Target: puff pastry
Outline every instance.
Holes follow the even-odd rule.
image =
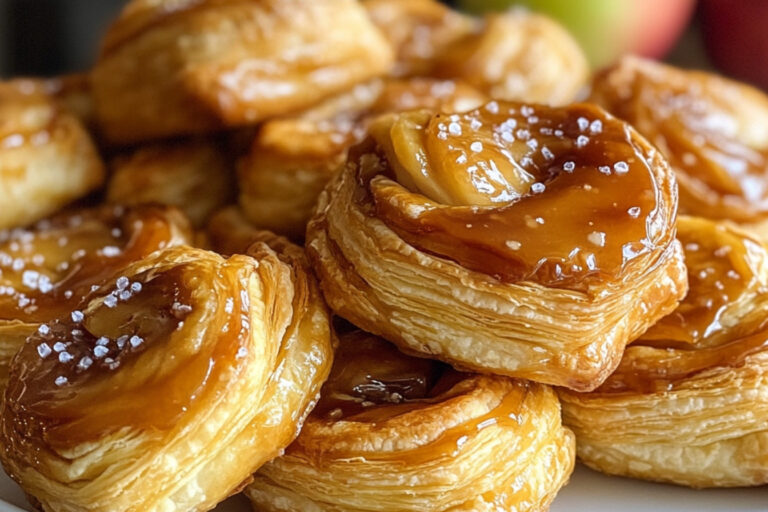
[[[104,179],[104,168],[93,142],[79,120],[50,95],[28,80],[0,82],[0,205],[0,229],[24,226],[49,215],[101,185]]]
[[[230,126],[252,124],[265,118],[304,108],[328,96],[388,71],[393,60],[391,47],[368,18],[364,9],[354,0],[316,1],[302,0],[183,0],[170,3],[151,0],[132,0],[109,31],[103,43],[101,55],[92,73],[92,83],[98,121],[107,139],[119,143],[190,133],[204,133]]]
[[[1,417],[2,461],[7,471],[45,511],[207,511],[243,485],[260,465],[279,454],[294,438],[330,369],[332,353],[329,317],[310,272],[303,266],[301,250],[293,245],[277,253],[264,244],[254,244],[248,254],[224,258],[212,252],[181,246],[160,250],[123,270],[121,277],[106,281],[73,311],[48,324],[48,331],[31,336],[13,361]]]
[[[676,189],[671,169],[659,153],[627,125],[594,106],[580,103],[563,109],[493,101],[479,109],[455,116],[418,111],[384,117],[372,126],[370,138],[352,150],[345,167],[320,196],[316,213],[308,226],[307,247],[330,306],[342,317],[409,350],[462,366],[586,391],[598,386],[618,364],[625,345],[675,308],[687,289],[680,245],[675,241]]]
[[[10,361],[28,336],[36,331],[44,323],[74,309],[92,287],[130,263],[146,256],[158,249],[188,242],[190,234],[188,222],[178,211],[164,207],[150,206],[129,209],[119,206],[75,211],[42,221],[29,229],[0,230],[0,390],[5,387]]]
[[[662,151],[676,172],[680,193],[681,212],[715,219],[727,219],[746,224],[755,224],[754,228],[768,238],[768,96],[753,87],[709,73],[683,70],[634,57],[626,57],[615,66],[600,73],[594,80],[591,100],[632,124],[658,148]]]
[[[730,224],[702,219],[681,217],[678,236],[684,245],[691,289],[677,310],[654,326],[628,348],[616,372],[595,392],[584,394],[562,391],[564,420],[577,434],[579,456],[588,465],[603,472],[697,487],[751,486],[768,483],[768,274],[768,246]]]
[[[432,108],[450,112],[467,110],[483,103],[485,96],[472,87],[460,82],[425,78],[379,80],[362,85],[349,92],[331,99],[297,117],[272,120],[262,126],[248,154],[239,164],[240,204],[248,218],[255,224],[298,240],[304,237],[307,222],[320,192],[337,169],[345,162],[348,148],[363,138],[368,124],[378,115],[417,108]]]
[[[389,74],[396,76],[428,75],[434,67],[435,60],[447,50],[455,42],[471,34],[479,28],[477,20],[452,9],[437,0],[365,0],[363,4],[372,20],[395,50],[395,63]]]
[[[181,142],[154,144],[142,147],[126,155],[117,157],[111,162],[112,172],[107,189],[107,201],[120,204],[136,204],[152,202],[178,207],[186,214],[195,227],[202,227],[216,210],[231,202],[234,188],[234,164],[216,141],[190,140]]]
[[[20,90],[28,94],[34,93],[47,95],[55,99],[61,105],[81,120],[84,125],[90,127],[93,123],[93,102],[90,90],[90,84],[88,75],[83,73],[76,73],[47,79],[27,78],[19,78],[12,81]]]
[[[547,386],[500,377],[461,373],[440,362],[406,356],[382,339],[358,330],[343,334],[330,378],[323,388],[320,402],[307,420],[300,435],[283,456],[262,467],[245,491],[257,511],[402,511],[489,510],[544,511],[568,479],[574,464],[574,437],[568,429],[562,427],[556,394]]]
[[[572,102],[586,85],[589,73],[589,65],[580,47],[567,30],[549,18],[522,10],[512,10],[508,12],[487,15],[477,30],[452,44],[440,54],[432,71],[435,76],[464,80],[496,99],[542,103],[560,105]]]

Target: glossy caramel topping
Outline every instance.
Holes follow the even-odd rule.
[[[15,427],[27,440],[42,439],[54,447],[73,447],[126,427],[147,431],[172,429],[181,416],[206,395],[209,385],[222,379],[226,368],[231,369],[228,378],[236,378],[240,362],[247,354],[248,306],[239,293],[223,296],[231,291],[221,287],[232,278],[224,269],[213,284],[205,283],[199,268],[187,263],[159,271],[150,269],[133,276],[122,276],[101,286],[84,301],[81,309],[40,327],[27,341],[14,363],[7,395],[14,412]]]
[[[621,391],[632,390],[647,392],[670,389],[681,380],[712,368],[737,366],[743,363],[746,357],[768,347],[768,316],[765,312],[768,302],[768,295],[763,268],[768,262],[768,252],[762,244],[727,225],[697,218],[681,217],[678,226],[678,236],[685,250],[685,260],[688,271],[689,291],[686,297],[675,311],[661,320],[628,348],[618,370],[601,386],[600,391]]]
[[[595,79],[593,100],[632,124],[664,153],[672,165],[681,175],[681,191],[699,196],[707,203],[728,207],[739,206],[738,211],[732,210],[727,217],[749,220],[756,214],[768,212],[768,131],[765,127],[768,116],[768,97],[753,88],[706,73],[682,70],[635,58],[626,58],[617,67],[607,70]],[[700,215],[720,217],[717,211],[696,211]],[[690,207],[683,194],[681,205],[684,212]],[[709,197],[713,192],[717,198]]]
[[[666,180],[664,165],[627,125],[611,117],[597,107],[584,104],[561,109],[518,104],[492,102],[481,108],[464,114],[447,115],[412,112],[379,120],[371,129],[377,147],[362,146],[352,158],[360,163],[361,183],[369,189],[377,215],[411,245],[509,282],[532,280],[549,286],[582,287],[586,278],[620,279],[635,259],[671,244],[671,224],[674,211],[672,183]]]
[[[94,286],[126,265],[172,243],[178,243],[177,227],[171,224],[174,215],[169,216],[169,210],[161,207],[143,207],[128,209],[121,207],[105,207],[61,216],[39,222],[30,229],[0,230],[0,319],[36,322],[58,316],[72,309]]]
[[[636,343],[653,345],[657,341],[665,346],[696,347],[711,345],[719,339],[724,330],[740,329],[737,325],[722,325],[721,318],[730,306],[743,295],[760,286],[758,282],[759,269],[753,256],[765,251],[758,242],[735,233],[725,225],[712,223],[702,219],[690,218],[681,218],[678,224],[678,237],[683,244],[688,275],[689,292],[675,311],[661,320],[642,336]]]
[[[329,422],[342,421],[370,424],[371,429],[404,414],[436,407],[447,407],[446,411],[453,411],[452,399],[476,392],[476,387],[497,386],[504,391],[498,393],[498,401],[491,404],[488,411],[455,425],[442,427],[440,435],[423,447],[406,450],[377,449],[365,452],[366,460],[398,460],[410,465],[423,464],[436,459],[457,456],[468,441],[486,428],[496,426],[517,428],[527,420],[524,416],[528,385],[499,378],[500,382],[488,382],[494,379],[457,371],[443,363],[433,360],[412,357],[399,352],[393,345],[374,335],[357,330],[340,334],[340,343],[329,378],[321,390],[321,398],[311,415],[311,419]],[[361,456],[357,451],[334,450],[333,456],[340,458]],[[298,450],[298,444],[309,450],[303,455],[311,455],[312,445],[303,445],[302,438],[287,451]],[[484,401],[480,408],[487,406]]]
[[[316,416],[337,420],[342,418],[349,421],[379,421],[418,408],[445,389],[448,380],[455,382],[459,374],[446,365],[437,361],[409,356],[402,353],[389,343],[371,334],[358,330],[340,335],[340,343],[329,378],[322,389],[321,398],[313,413]]]

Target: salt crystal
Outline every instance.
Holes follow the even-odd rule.
[[[63,376],[58,376],[55,380],[55,385],[60,387],[68,383],[68,381],[67,377]]]
[[[71,317],[72,321],[78,323],[82,322],[84,318],[84,314],[80,311],[76,310],[71,313]]]
[[[602,232],[592,231],[594,232],[589,233],[587,237],[588,241],[594,245],[601,247],[604,247],[606,242],[606,234]]]
[[[45,358],[51,354],[52,352],[51,348],[45,343],[41,343],[41,344],[37,346],[37,351],[39,355],[41,358]]]

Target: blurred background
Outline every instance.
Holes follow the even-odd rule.
[[[596,68],[606,65],[623,53],[635,53],[665,59],[677,65],[717,70],[768,89],[768,0],[454,0],[446,2],[475,14],[520,5],[550,15],[565,25],[581,43]],[[49,76],[88,69],[98,50],[98,43],[110,20],[114,18],[126,0],[0,0],[0,77],[20,76]]]

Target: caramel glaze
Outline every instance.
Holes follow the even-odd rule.
[[[210,399],[209,390],[223,379],[237,379],[247,358],[250,323],[248,295],[231,292],[247,285],[243,276],[223,266],[210,284],[200,275],[205,270],[188,261],[165,269],[150,269],[106,283],[86,298],[80,309],[60,318],[30,337],[14,361],[11,381],[6,393],[6,406],[14,410],[6,415],[5,430],[14,429],[17,434],[4,436],[19,443],[42,443],[38,448],[50,447],[61,450],[99,439],[124,428],[153,432],[172,430],[183,414],[193,408],[198,401]],[[118,297],[117,303],[110,306],[108,297]],[[15,453],[30,453],[18,446]]]
[[[636,262],[657,255],[673,242],[675,207],[675,187],[665,163],[629,126],[592,105],[578,104],[562,109],[493,101],[482,108],[459,115],[431,114],[423,110],[380,119],[371,129],[373,137],[354,149],[348,161],[357,166],[360,186],[357,196],[359,205],[371,215],[380,218],[405,241],[423,251],[453,260],[469,269],[482,272],[506,282],[534,281],[547,286],[586,290],[593,281],[623,280]]]
[[[164,207],[147,206],[128,208],[111,206],[64,215],[40,222],[30,229],[0,230],[0,320],[18,320],[32,323],[45,321],[71,311],[90,289],[128,264],[172,243],[187,226],[179,213]]]
[[[432,360],[407,356],[382,339],[359,330],[354,330],[340,336],[340,344],[336,352],[331,373],[321,392],[321,398],[313,412],[315,416],[339,420],[370,422],[380,421],[420,407],[432,400],[445,389],[447,384],[461,380],[461,374],[445,364]]]
[[[341,335],[330,376],[321,390],[321,398],[308,420],[331,422],[341,421],[365,423],[374,429],[399,416],[442,405],[471,390],[482,379],[488,378],[458,371],[441,362],[404,355],[392,345],[378,337],[359,330],[355,330]],[[448,428],[425,449],[415,449],[403,451],[365,453],[367,460],[400,460],[408,464],[421,464],[441,457],[455,456],[469,439],[484,429],[493,426],[513,425],[518,428],[523,420],[520,415],[528,390],[528,385],[512,386],[497,405],[488,412],[452,428]],[[298,451],[298,445],[288,447],[288,453]],[[337,458],[356,455],[336,453]]]
[[[686,71],[629,57],[616,68],[609,69],[596,77],[592,100],[633,125],[663,152],[680,176],[681,193],[699,195],[714,192],[718,197],[705,199],[714,208],[707,211],[689,211],[687,202],[681,197],[681,211],[709,217],[746,221],[758,220],[768,213],[768,148],[749,141],[755,131],[749,125],[754,119],[740,119],[757,96],[763,110],[768,103],[762,93],[746,86],[705,73]],[[728,214],[717,213],[723,208],[728,208]]]
[[[768,289],[760,279],[760,266],[768,262],[766,248],[750,237],[735,231],[729,226],[695,218],[681,217],[678,228],[678,236],[684,246],[689,285],[688,295],[675,311],[660,321],[630,346],[616,372],[596,392],[652,392],[671,389],[682,380],[714,368],[730,368],[742,365],[748,356],[764,350],[768,347],[768,317],[765,313],[766,301],[758,302],[768,294]],[[754,295],[758,305],[746,305],[736,318],[729,311],[737,300]]]

